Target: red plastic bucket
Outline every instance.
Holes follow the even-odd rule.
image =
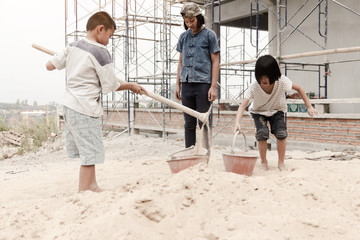
[[[242,134],[244,138],[245,142],[245,151],[234,151],[235,140],[238,133],[239,132],[236,132],[233,139],[233,142],[230,153],[222,153],[224,165],[227,172],[231,172],[244,175],[251,176],[256,162],[258,157],[257,154],[247,152],[247,147],[245,134],[243,132]]]
[[[208,163],[208,156],[192,156],[187,157],[186,159],[186,157],[178,159],[169,160],[167,161],[169,165],[170,169],[172,173],[177,173],[185,169],[200,163]]]
[[[207,151],[205,148],[197,149],[195,153],[195,151],[194,146],[191,147],[172,154],[168,157],[171,159],[167,160],[169,166],[172,173],[177,173],[187,168],[195,165],[201,163],[205,163],[207,164],[209,160],[209,156],[207,155]],[[176,156],[174,155],[179,153],[180,152],[183,154]],[[185,155],[184,153],[185,150]]]

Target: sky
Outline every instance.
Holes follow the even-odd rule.
[[[11,103],[27,100],[28,104],[32,105],[35,101],[39,104],[47,104],[54,102],[61,104],[65,88],[65,70],[61,70],[47,71],[45,67],[46,62],[50,59],[50,56],[31,47],[32,44],[35,43],[56,52],[64,49],[65,45],[65,0],[4,0],[1,5],[2,12],[0,15],[0,20],[2,27],[0,42],[0,102]],[[95,4],[92,0],[89,4]],[[79,28],[85,28],[85,26],[79,26]],[[70,5],[73,1],[68,1]]]
[[[65,90],[65,71],[54,70],[50,72],[46,70],[45,65],[50,56],[31,47],[32,43],[36,43],[52,50],[57,51],[61,51],[65,45],[65,35],[64,31],[65,21],[65,5],[63,0],[7,0],[1,2],[1,9],[0,20],[2,27],[0,42],[0,102],[10,103],[14,103],[18,100],[27,100],[31,106],[36,100],[38,104],[47,104],[51,102],[61,103],[63,94]]]

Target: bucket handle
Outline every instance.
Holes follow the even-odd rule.
[[[183,149],[182,149],[171,154],[170,154],[168,158],[172,159],[176,158],[172,155],[174,155],[181,152],[193,149],[195,146],[193,145],[187,148]]]
[[[231,149],[231,153],[234,153],[234,150],[236,138],[239,133],[241,133],[243,135],[245,143],[245,151],[248,151],[247,143],[245,134],[242,132],[236,131],[233,138]]]

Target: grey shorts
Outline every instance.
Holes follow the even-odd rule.
[[[64,116],[65,122],[66,146],[67,154],[69,158],[81,158],[81,165],[92,165],[104,162],[104,147],[102,137],[102,130],[101,121],[99,117],[93,117],[85,115],[64,106]]]
[[[288,134],[287,133],[286,116],[284,112],[280,111],[279,111],[274,114],[274,115],[269,117],[258,114],[251,114],[254,120],[254,121],[256,128],[256,134],[255,136],[257,141],[266,141],[269,137],[269,130],[267,124],[268,121],[270,124],[271,129],[271,133],[275,135],[276,138],[281,140],[286,138]]]

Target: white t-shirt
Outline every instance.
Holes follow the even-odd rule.
[[[257,81],[251,84],[249,88],[246,90],[244,98],[252,101],[248,111],[251,113],[260,114],[266,116],[270,116],[274,115],[278,111],[287,112],[286,93],[290,92],[292,88],[292,81],[282,74],[278,81],[275,81],[273,89],[271,93],[269,94],[265,92]]]
[[[66,89],[63,102],[63,105],[76,111],[83,114],[94,117],[98,117],[103,115],[103,111],[100,100],[100,96],[101,92],[106,93],[115,91],[119,88],[120,84],[119,80],[115,75],[114,67],[109,53],[104,45],[98,43],[85,38],[85,39],[72,43],[62,52],[55,55],[50,59],[51,63],[58,69],[60,70],[66,67]]]

